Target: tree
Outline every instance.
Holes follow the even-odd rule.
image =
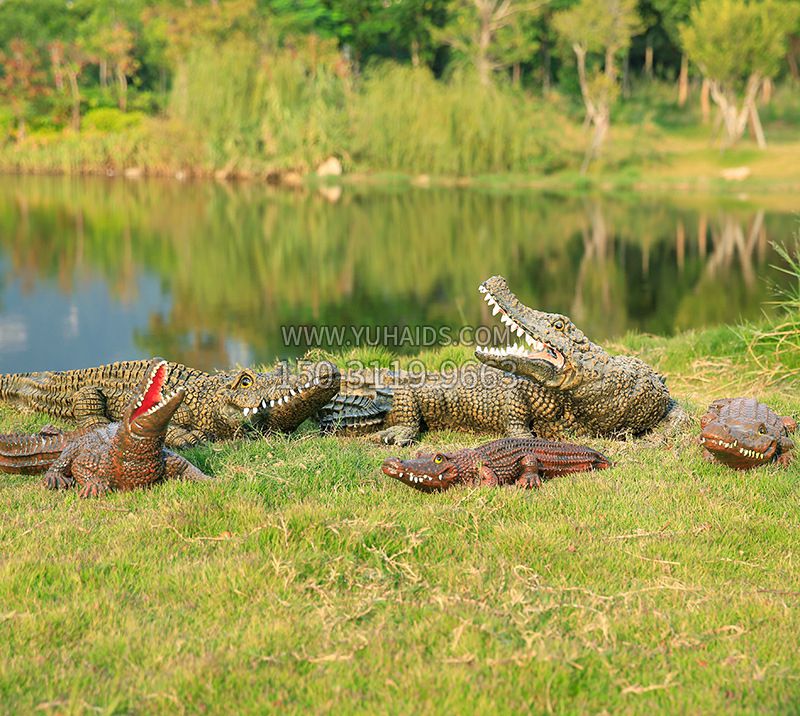
[[[455,0],[453,14],[450,21],[437,35],[446,43],[471,60],[474,65],[481,83],[485,86],[490,84],[492,72],[501,69],[521,60],[519,53],[513,53],[509,58],[508,50],[513,44],[506,40],[505,47],[497,41],[501,37],[513,38],[515,25],[518,33],[523,18],[537,12],[543,1],[523,2],[516,0]]]
[[[10,106],[17,123],[17,140],[24,139],[26,132],[26,121],[32,101],[47,92],[46,76],[42,70],[40,58],[34,49],[22,39],[16,38],[9,42],[8,52],[0,52],[0,67],[2,71],[0,78],[0,98]]]
[[[642,24],[636,10],[636,0],[582,0],[579,4],[554,16],[554,26],[558,34],[569,43],[576,57],[579,82],[588,122],[594,127],[594,133],[586,153],[582,167],[584,173],[600,150],[610,127],[610,110],[619,93],[616,64],[617,56],[630,47],[632,37],[641,30]],[[589,68],[587,60],[591,54],[603,56],[603,70]]]
[[[764,80],[776,74],[786,53],[787,30],[797,21],[791,19],[797,10],[788,4],[767,0],[763,2],[747,2],[743,0],[704,0],[701,4],[691,10],[688,24],[682,27],[681,38],[689,56],[698,66],[708,81],[712,100],[719,108],[728,146],[735,144],[744,134],[750,121],[758,147],[766,147],[766,142],[758,113],[756,100]]]
[[[669,40],[677,46],[681,48],[681,27],[688,21],[691,8],[696,5],[698,0],[649,0],[653,7],[659,13],[659,22]],[[684,50],[681,56],[681,62],[679,74],[678,105],[683,107],[688,98],[689,80],[689,69],[688,58]]]

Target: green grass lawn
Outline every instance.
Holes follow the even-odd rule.
[[[314,435],[310,427],[299,436],[262,442],[233,442],[195,449],[187,454],[219,479],[213,484],[172,484],[92,501],[44,490],[35,477],[3,476],[0,545],[0,710],[5,713],[479,713],[695,713],[728,712],[797,713],[800,708],[800,473],[796,465],[741,474],[704,462],[691,432],[665,443],[588,441],[618,462],[613,470],[550,480],[539,492],[459,488],[440,495],[424,495],[382,476],[378,466],[386,455],[413,452]],[[754,393],[784,412],[800,413],[796,352],[775,356],[767,344],[751,353],[731,330],[719,329],[667,339],[629,336],[624,345],[665,371],[673,392],[695,416],[714,397]],[[435,449],[475,444],[484,438],[432,432],[423,445]],[[0,412],[0,430],[32,429],[47,420]]]

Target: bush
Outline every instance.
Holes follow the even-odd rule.
[[[103,107],[90,110],[85,114],[82,120],[82,125],[83,129],[109,133],[117,133],[125,131],[140,125],[145,117],[144,113],[138,112],[131,112],[127,113],[115,108]]]
[[[469,175],[497,172],[532,172],[553,170],[574,159],[562,130],[570,125],[557,110],[523,93],[501,85],[484,87],[466,73],[456,74],[448,81],[437,81],[427,69],[416,69],[394,65],[376,68],[367,78],[362,91],[354,100],[352,145],[354,159],[366,166],[406,172],[426,172],[451,175]]]

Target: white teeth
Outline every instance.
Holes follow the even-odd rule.
[[[250,409],[246,407],[246,408],[243,409],[243,412],[244,416],[248,416],[250,412]]]
[[[499,306],[495,305],[492,312],[493,315],[498,315],[496,314],[500,312],[500,310]],[[505,317],[504,315],[503,318]]]
[[[276,402],[273,398],[271,401],[270,399],[269,405],[270,407],[274,407],[276,403]]]
[[[488,294],[484,295],[483,300],[487,302],[488,303],[492,301],[492,300],[491,296],[487,293]]]
[[[304,386],[305,389],[307,389],[311,387],[311,383],[309,380]]]
[[[399,472],[399,478],[403,478],[405,474],[404,472]]]
[[[297,395],[296,391],[292,389],[291,391],[290,389],[290,396],[293,397]]]
[[[525,335],[525,333],[523,329],[518,327],[516,332],[518,337],[521,338]]]
[[[487,293],[487,290],[485,286],[484,285],[480,285],[478,290],[482,293]]]
[[[261,408],[264,409],[268,406],[267,405],[266,400],[262,399],[261,404]]]
[[[253,415],[257,414],[258,410],[258,407],[254,407],[253,409],[252,407],[252,415]]]

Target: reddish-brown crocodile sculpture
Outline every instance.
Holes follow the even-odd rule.
[[[708,411],[701,419],[701,443],[704,447],[704,457],[709,460],[716,460],[734,469],[747,470],[773,461],[787,466],[791,459],[790,451],[795,447],[788,434],[797,429],[797,423],[790,417],[781,417],[763,403],[751,398],[719,399],[709,406]]]
[[[610,460],[595,450],[579,445],[533,438],[502,438],[475,448],[467,448],[449,453],[418,454],[415,459],[403,460],[395,457],[385,460],[382,467],[384,474],[399,480],[409,486],[422,491],[443,491],[455,484],[468,484],[486,486],[514,485],[523,488],[539,488],[543,480],[569,473],[604,469],[611,466]]]
[[[35,436],[17,435],[0,436],[0,470],[8,472],[43,472],[46,468],[45,485],[51,489],[66,489],[78,483],[81,487],[80,497],[96,497],[113,490],[125,491],[170,479],[212,480],[184,458],[164,448],[166,432],[170,420],[184,399],[186,388],[180,387],[166,396],[162,393],[168,373],[168,363],[160,359],[153,359],[140,385],[125,411],[121,421],[98,428],[61,433],[53,429],[47,429]]]

